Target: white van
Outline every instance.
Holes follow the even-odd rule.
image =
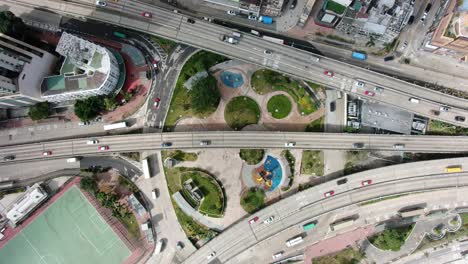
[[[233,33],[232,31],[232,36],[239,38],[243,37],[241,36],[243,35],[239,32],[234,31]]]
[[[155,254],[159,254],[161,252],[163,244],[164,244],[164,240],[162,239],[160,239],[157,243],[155,249]]]
[[[158,192],[160,192],[156,189],[155,188],[152,192],[152,198],[156,200],[158,196]]]
[[[412,103],[416,103],[416,104],[420,102],[420,100],[416,98],[411,98],[408,100]]]

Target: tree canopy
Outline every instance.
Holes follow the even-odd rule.
[[[192,101],[192,105],[195,111],[199,113],[204,112],[212,108],[216,108],[219,102],[220,98],[220,94],[217,88],[217,84],[216,80],[213,76],[209,76],[205,78],[198,80],[192,87],[191,92],[190,90]]]
[[[47,102],[41,102],[34,105],[29,108],[28,116],[33,120],[38,120],[47,118],[49,115],[49,103]]]
[[[75,113],[81,120],[86,121],[93,119],[98,116],[104,105],[102,97],[94,96],[90,97],[83,100],[78,100],[75,102],[74,109]]]
[[[1,12],[0,13],[0,33],[11,35],[15,35],[15,33],[21,33],[24,26],[24,24],[22,20],[14,15],[12,12],[8,11],[3,11]]]
[[[80,183],[80,187],[85,190],[93,194],[96,194],[98,189],[98,187],[96,181],[93,177],[82,177]]]

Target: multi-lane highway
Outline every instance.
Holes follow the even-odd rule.
[[[346,184],[338,185],[334,181],[321,184],[282,200],[256,213],[259,218],[257,222],[249,225],[248,218],[232,226],[191,255],[184,263],[208,263],[207,256],[214,251],[221,263],[227,263],[241,253],[258,243],[276,235],[286,229],[302,224],[328,212],[354,204],[384,196],[413,192],[450,188],[456,192],[457,188],[468,186],[468,172],[452,174],[445,174],[446,166],[460,165],[464,167],[468,166],[468,159],[451,159],[412,163],[387,167],[347,176],[348,180]],[[324,199],[324,193],[331,190],[335,191],[335,195]],[[275,221],[266,225],[263,221],[273,215]],[[372,180],[372,184],[365,186],[361,185],[363,180]]]
[[[100,153],[125,152],[175,148],[180,149],[203,148],[285,148],[285,143],[292,143],[296,145],[288,148],[307,149],[335,149],[340,150],[351,149],[423,152],[468,152],[468,137],[430,136],[384,135],[362,134],[303,133],[295,132],[176,132],[172,133],[137,134],[74,139],[0,147],[0,157],[3,162],[14,162],[22,160],[28,160],[52,158],[76,156]],[[6,161],[2,158],[11,155],[15,156],[15,161]],[[91,145],[86,143],[90,139],[97,139],[100,143]],[[353,143],[362,143],[362,148],[355,148]],[[171,143],[171,147],[162,147],[162,143]],[[108,150],[100,150],[98,146],[108,146]],[[201,145],[201,141],[209,141],[210,145]],[[395,149],[395,144],[403,145],[402,149]],[[51,151],[51,155],[43,156],[43,152]]]
[[[23,12],[28,9],[39,8],[45,9],[63,14],[89,18],[123,26],[147,33],[159,35],[198,47],[267,67],[301,78],[325,85],[332,88],[338,89],[364,97],[365,90],[373,90],[377,86],[384,88],[384,92],[368,98],[374,100],[383,102],[421,115],[430,117],[461,126],[468,127],[468,122],[455,122],[455,116],[463,116],[468,117],[468,101],[434,91],[361,68],[323,57],[317,62],[310,53],[290,47],[273,43],[252,35],[244,34],[238,45],[229,44],[219,40],[220,34],[230,34],[233,30],[210,23],[198,20],[194,23],[187,22],[187,17],[143,3],[131,0],[108,1],[106,7],[96,7],[94,0],[57,1],[51,0],[3,0],[3,2],[10,6],[12,11]],[[437,116],[431,116],[430,110],[438,110],[441,105],[448,105],[452,109]],[[355,87],[356,79],[364,80],[365,84],[364,89]],[[140,15],[144,12],[152,12],[152,18],[146,18]],[[326,69],[334,72],[333,78],[323,74]],[[420,99],[419,103],[412,103],[408,100],[413,97]],[[265,49],[272,50],[272,54],[264,54]]]

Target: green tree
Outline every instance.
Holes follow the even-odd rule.
[[[14,15],[12,12],[8,11],[2,11],[4,12],[0,12],[0,33],[8,34],[9,35],[18,36],[22,33],[24,28],[24,24],[22,20]]]
[[[98,116],[103,107],[103,100],[101,97],[95,96],[94,97],[90,97],[83,100],[78,100],[75,102],[74,109],[75,113],[81,120],[86,121],[87,121],[94,118]]]
[[[104,106],[105,110],[110,111],[114,111],[117,106],[117,102],[115,97],[107,97],[105,98],[104,99]]]
[[[49,103],[47,102],[41,102],[34,105],[29,108],[28,116],[33,120],[38,120],[47,118],[49,115]]]
[[[93,194],[96,194],[98,189],[97,186],[96,180],[94,178],[90,177],[83,177],[80,182],[80,187],[85,190]]]
[[[220,99],[220,94],[217,88],[217,83],[215,78],[211,75],[203,79],[198,80],[192,87],[190,92],[191,96],[191,102],[193,107],[196,112],[201,113],[209,110],[210,108],[217,107]]]

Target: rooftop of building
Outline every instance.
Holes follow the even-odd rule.
[[[53,70],[58,59],[50,53],[24,42],[0,33],[0,46],[7,49],[11,52],[18,54],[24,62],[16,80],[16,92],[29,96],[37,98],[40,98],[40,88],[43,77],[49,75]]]
[[[65,57],[59,75],[45,77],[41,87],[42,95],[44,96],[68,92],[84,90],[91,90],[99,88],[106,80],[110,66],[110,60],[109,51],[105,48],[88,41],[64,32],[61,37],[56,49],[58,53]]]
[[[47,193],[41,188],[39,184],[35,184],[30,188],[13,203],[7,209],[7,218],[14,223],[16,223],[22,219],[32,211],[36,207],[43,201],[48,197]]]

